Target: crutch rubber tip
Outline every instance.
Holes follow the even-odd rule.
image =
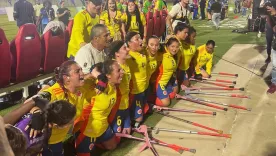
[[[196,149],[190,149],[189,151],[192,153],[196,153]]]
[[[233,81],[233,84],[236,84],[236,81]]]
[[[229,86],[229,88],[234,88],[234,86]]]
[[[223,131],[222,130],[218,130],[219,135],[220,134],[223,134]]]
[[[216,116],[216,112],[213,112],[213,116]]]
[[[182,154],[182,153],[185,151],[181,149],[177,151],[179,152],[178,153]]]
[[[249,108],[246,110],[250,111],[253,109]]]
[[[238,74],[235,74],[236,77],[238,77]]]
[[[241,88],[238,90],[243,91],[245,90],[245,88]]]
[[[228,111],[228,108],[223,108],[224,111]]]

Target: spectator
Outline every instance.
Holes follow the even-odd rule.
[[[100,17],[100,24],[103,24],[107,26],[110,32],[110,36],[114,39],[112,40],[122,40],[121,38],[121,34],[120,30],[121,26],[121,18],[122,14],[120,10],[119,12],[116,7],[116,1],[114,0],[108,0],[108,2],[105,8],[105,11],[103,11]]]
[[[43,7],[43,3],[42,5],[40,0],[35,0],[34,10],[35,12],[35,24],[36,22],[37,21],[40,14],[40,11]]]
[[[142,11],[143,11],[144,14],[146,14],[150,11],[152,10],[153,2],[153,0],[145,0]]]
[[[220,18],[221,14],[221,10],[222,6],[220,2],[219,1],[219,0],[216,1],[216,2],[212,4],[211,8],[212,14],[212,21],[214,24],[217,30],[218,29],[219,29]]]
[[[100,0],[90,0],[86,1],[86,9],[76,14],[74,18],[74,23],[70,40],[68,47],[67,57],[73,59],[80,48],[85,45],[91,41],[90,39],[91,31],[92,27],[99,23],[99,17],[98,13],[100,12],[102,1]]]
[[[178,22],[187,23],[185,24],[189,25],[189,22],[188,17],[190,13],[189,9],[188,11],[188,6],[189,0],[181,0],[181,1],[173,6],[167,17],[166,22],[169,27],[169,30],[172,34],[174,28],[177,24]]]
[[[66,3],[62,0],[60,3],[60,7],[57,11],[57,16],[59,21],[63,22],[65,26],[68,26],[69,20],[69,19],[71,16],[70,10],[69,9],[64,7],[64,3]]]
[[[55,16],[54,9],[52,7],[52,3],[49,1],[44,1],[43,6],[43,7],[40,11],[40,15],[38,20],[37,23],[38,26],[40,22],[41,23],[41,27],[42,27],[41,33],[42,33],[49,22],[54,20]]]
[[[201,19],[204,20],[205,20],[205,12],[206,4],[206,0],[201,0],[200,3],[200,9]]]
[[[80,48],[75,57],[75,60],[80,66],[83,70],[83,72],[85,75],[85,80],[87,77],[88,79],[91,74],[89,74],[92,67],[94,65],[98,63],[103,62],[106,60],[106,55],[104,51],[104,50],[108,45],[110,42],[111,37],[107,27],[105,25],[101,24],[98,24],[94,26],[91,31],[91,42]]]
[[[271,94],[276,92],[276,43],[275,43],[276,41],[274,37],[274,45],[271,46],[273,46],[272,51],[272,77],[271,82],[272,84],[270,85],[268,91],[267,89],[267,93],[270,93]],[[267,8],[266,6],[268,12],[270,12],[272,16],[271,15],[268,21],[268,23],[272,29],[274,34],[276,33],[276,26],[275,22],[272,21],[275,21],[276,16],[276,12],[275,8],[267,6]]]
[[[212,4],[216,1],[214,0],[208,0],[207,11],[208,21],[210,21],[212,17],[212,14],[211,16],[212,13],[211,8]]]
[[[18,0],[14,5],[14,9],[13,16],[14,18],[17,22],[17,26],[19,27],[27,23],[34,23],[35,19],[34,9],[32,4],[26,0]]]
[[[193,20],[197,19],[198,13],[198,0],[193,0]]]
[[[243,0],[242,3],[242,11],[241,9],[242,13],[242,17],[245,17],[246,15],[246,13],[248,2],[247,0]]]

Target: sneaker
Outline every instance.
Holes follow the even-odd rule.
[[[269,55],[265,61],[266,64],[267,62],[267,64],[271,62],[271,57]]]
[[[276,92],[276,84],[271,84],[268,90],[267,89],[267,93],[272,94],[275,92]]]
[[[261,37],[261,33],[259,32],[257,36],[259,39]]]

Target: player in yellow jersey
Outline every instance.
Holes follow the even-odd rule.
[[[157,59],[158,51],[160,47],[160,42],[159,37],[158,37],[154,35],[150,37],[149,36],[146,49],[147,65],[147,82],[149,82],[146,92],[146,96],[145,100],[148,100],[145,102],[149,102],[153,103],[153,98],[155,98],[155,92],[154,94],[155,88],[156,74],[156,70],[158,66],[157,63]]]
[[[143,44],[142,40],[140,36],[137,32],[129,32],[126,36],[126,43],[129,49],[129,54],[132,58],[127,59],[127,63],[130,69],[132,81],[131,82],[131,101],[130,112],[131,118],[137,122],[138,123],[142,122],[144,111],[143,113],[145,102],[145,92],[148,86],[147,75],[147,58],[144,51],[142,46]]]
[[[105,24],[108,28],[110,32],[110,34],[113,39],[113,41],[117,40],[121,40],[121,31],[120,33],[121,25],[121,18],[122,14],[121,11],[117,10],[116,4],[115,0],[108,0],[108,2],[106,6],[105,11],[102,12],[100,18],[100,22],[101,24]]]
[[[178,23],[175,27],[174,31],[175,35],[175,37],[179,40],[180,46],[180,50],[178,54],[177,55],[178,61],[178,65],[177,78],[180,86],[182,84],[188,86],[189,83],[188,76],[186,73],[186,71],[189,67],[189,63],[191,59],[191,52],[189,44],[186,41],[188,37],[189,30],[189,26],[183,23]],[[186,58],[187,56],[187,60]]]
[[[212,64],[213,60],[213,56],[215,45],[215,41],[211,40],[208,40],[206,44],[201,46],[197,48],[196,56],[195,71],[195,78],[201,80],[203,76],[205,78],[210,78],[211,76]]]
[[[76,133],[76,148],[78,156],[90,156],[90,153],[93,148],[95,143],[102,144],[104,148],[110,150],[115,149],[117,144],[114,133],[109,125],[108,121],[108,117],[117,100],[117,91],[116,86],[118,86],[122,80],[123,74],[122,70],[119,64],[114,60],[106,60],[100,68],[98,68],[100,73],[106,74],[108,79],[108,83],[107,87],[101,94],[97,94],[92,97],[92,102],[89,118],[86,123],[84,128],[80,128],[82,129]]]
[[[162,62],[159,67],[158,72],[158,76],[156,82],[156,94],[157,98],[155,104],[159,106],[168,106],[170,103],[170,99],[174,98],[175,95],[178,91],[178,86],[176,77],[177,63],[177,53],[179,52],[180,46],[178,39],[177,39],[173,37],[171,39],[170,37],[166,43],[164,52],[161,57]]]
[[[129,51],[124,42],[122,41],[116,41],[112,43],[111,44],[108,51],[110,58],[114,59],[118,62],[124,73],[122,80],[119,86],[120,94],[120,102],[119,109],[116,114],[111,125],[115,133],[125,133],[130,134],[131,130],[131,125],[129,107],[129,101],[130,85],[131,75],[129,66],[126,63],[126,59],[130,58]]]
[[[72,33],[70,39],[68,47],[67,56],[69,58],[74,59],[75,56],[78,50],[83,46],[90,42],[90,38],[91,32],[92,27],[100,22],[99,17],[100,16],[96,14],[100,11],[102,1],[100,0],[87,0],[86,3],[86,9],[76,14],[74,18],[74,24],[72,29]]]
[[[121,17],[122,22],[122,31],[124,38],[128,32],[135,32],[140,33],[141,36],[144,40],[145,43],[147,35],[146,23],[146,19],[143,13],[139,11],[138,7],[134,0],[130,0],[128,3],[127,9],[125,14]]]
[[[57,83],[50,87],[40,92],[36,95],[40,98],[46,99],[51,102],[58,100],[65,100],[69,102],[75,106],[77,110],[76,111],[76,115],[74,123],[76,129],[80,123],[85,119],[81,118],[82,112],[89,108],[90,103],[93,92],[91,92],[91,88],[86,89],[84,86],[85,82],[84,79],[84,75],[81,68],[76,62],[72,61],[66,61],[59,67],[55,69],[55,76]],[[63,152],[62,143],[70,129],[73,124],[71,122],[71,126],[61,127],[52,127],[51,135],[48,142],[48,148],[43,148],[43,155],[62,155]],[[31,125],[35,123],[34,121],[30,126],[31,129],[30,134],[31,137],[34,133],[34,138],[37,134],[37,131],[42,130],[43,127],[40,127],[36,125]],[[40,119],[38,113],[37,115],[33,115],[32,120],[36,121]],[[26,103],[34,103],[34,100],[32,98],[28,100],[27,99]],[[44,108],[39,108],[42,109]]]
[[[188,77],[192,77],[194,73],[195,66],[196,52],[195,40],[196,38],[196,30],[192,27],[190,27],[189,30],[189,35],[186,40],[187,43],[189,44],[191,52],[190,54],[193,54],[192,56],[190,55],[189,55],[190,57],[188,58],[192,60],[188,61],[190,62],[188,70],[186,70],[186,72],[188,76]]]

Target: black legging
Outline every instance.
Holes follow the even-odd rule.
[[[205,18],[205,7],[200,7],[201,17],[202,20],[206,19]]]
[[[270,27],[268,23],[266,23],[266,37],[267,51],[268,56],[271,56],[271,52],[272,46],[273,37],[275,36],[275,33],[274,33],[272,28]]]

